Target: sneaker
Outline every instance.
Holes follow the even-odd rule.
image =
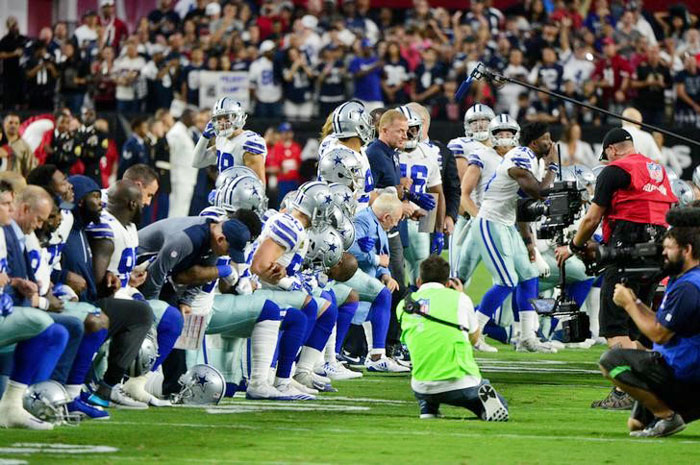
[[[527,352],[550,353],[557,353],[557,349],[546,343],[542,343],[536,338],[532,337],[532,338],[521,340],[517,343],[516,348],[516,352]]]
[[[160,407],[172,407],[173,405],[171,401],[166,399],[161,399],[155,396],[151,395],[151,397],[149,400],[148,404],[149,406]]]
[[[360,378],[363,376],[361,372],[352,371],[340,363],[337,362],[333,363],[329,363],[327,362],[322,366],[314,373],[318,375],[320,371],[331,380],[343,380]]]
[[[484,408],[484,410],[481,415],[481,419],[485,421],[508,421],[509,416],[507,407],[503,403],[492,386],[488,384],[484,384],[478,388],[478,396]]]
[[[630,436],[637,437],[663,437],[672,435],[685,429],[686,428],[686,424],[680,415],[675,413],[668,419],[662,419],[658,418],[648,426],[642,430],[630,432]]]
[[[67,407],[69,414],[76,415],[82,418],[94,419],[97,420],[107,420],[111,417],[108,412],[97,406],[93,406],[81,400],[80,397],[76,397],[74,400],[67,404]]]
[[[110,405],[119,409],[126,409],[141,410],[148,409],[148,404],[134,399],[125,391],[122,384],[117,384],[111,388],[110,397],[109,396]]]
[[[316,389],[310,388],[303,385],[294,379],[292,377],[290,380],[291,385],[298,390],[304,393],[311,395],[316,395],[320,392]]]
[[[372,360],[370,356],[365,359],[365,366],[368,371],[373,372],[405,373],[412,371],[407,367],[403,366],[399,364],[394,360],[385,356],[384,356],[377,360]]]
[[[567,344],[557,340],[548,340],[550,341],[543,342],[543,344],[547,344],[557,350],[561,350],[567,347]]]
[[[292,378],[302,385],[310,389],[314,389],[320,392],[338,392],[332,386],[329,381],[328,384],[322,380],[327,378],[321,377],[311,372],[297,372]]]
[[[275,388],[290,400],[316,400],[316,396],[305,393],[293,386],[291,382],[276,384]]]
[[[109,401],[102,398],[95,393],[91,392],[81,391],[80,396],[80,400],[85,403],[103,408],[107,408],[110,406]]]
[[[401,344],[395,351],[392,357],[397,363],[403,366],[410,368],[412,367],[412,363],[410,355],[407,346]]]
[[[264,384],[250,383],[246,391],[246,398],[250,400],[278,400],[282,401],[293,400],[271,385]]]
[[[442,418],[443,416],[439,411],[436,413],[421,413],[420,415],[420,419],[424,420],[427,419],[435,419]]]
[[[0,428],[21,428],[33,430],[52,430],[54,426],[52,423],[43,421],[35,417],[23,408],[19,407],[15,408],[4,408],[0,409]]]
[[[359,356],[353,356],[343,349],[340,354],[336,355],[338,360],[345,363],[349,366],[360,367],[364,367],[365,357]]]
[[[590,408],[598,408],[610,410],[631,410],[635,400],[628,394],[615,388],[613,388],[606,398],[599,401],[593,401]]]
[[[499,351],[496,347],[492,346],[485,341],[485,338],[482,333],[482,335],[480,335],[477,342],[474,346],[474,349],[478,351],[490,353],[495,353]]]

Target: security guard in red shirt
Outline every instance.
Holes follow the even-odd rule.
[[[677,200],[672,191],[665,169],[654,161],[636,152],[631,135],[621,127],[609,131],[604,138],[602,159],[609,162],[599,175],[592,204],[582,221],[577,233],[568,246],[560,247],[555,251],[560,265],[573,254],[585,254],[586,243],[603,221],[603,241],[607,246],[620,247],[662,239],[667,226],[665,214]],[[640,337],[640,333],[625,311],[613,302],[614,287],[626,276],[619,272],[617,266],[609,266],[603,273],[603,282],[601,288],[600,335],[606,338],[609,346],[634,349],[641,347],[637,341]],[[618,409],[631,407],[632,401],[620,390],[592,406]],[[635,294],[646,304],[650,304],[658,282],[638,282],[627,284],[634,287]]]

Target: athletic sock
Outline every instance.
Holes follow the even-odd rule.
[[[334,326],[329,337],[324,349],[324,361],[327,363],[333,363],[335,360],[335,350],[337,334],[337,320],[336,322],[336,326]]]
[[[251,383],[258,383],[267,384],[268,375],[276,347],[279,330],[281,324],[279,307],[271,301],[266,300],[257,323],[255,324],[250,338],[251,342]],[[265,319],[261,320],[261,318],[277,318],[275,319]]]
[[[484,329],[490,320],[491,318],[488,316],[484,314],[479,311],[476,312],[479,328],[482,333],[484,332]]]
[[[277,370],[277,376],[283,378],[289,378],[291,374],[291,370],[300,348],[303,343],[307,321],[305,316],[300,310],[293,308],[288,308],[281,324],[280,329],[282,333],[279,343]]]
[[[78,384],[67,384],[63,386],[66,390],[70,399],[74,399],[79,396],[82,388],[82,385]]]
[[[106,339],[108,334],[108,329],[102,329],[92,333],[85,333],[79,347],[70,372],[68,376],[66,384],[72,386],[80,386],[85,382],[86,376],[97,352]]]
[[[0,410],[20,408],[23,408],[23,398],[28,386],[27,384],[12,380],[7,383],[4,393],[0,399]]]
[[[586,301],[586,303],[589,315],[590,325],[590,330],[593,338],[599,337],[600,326],[599,324],[600,302],[600,292],[601,292],[599,287],[593,287],[590,291]]]
[[[335,353],[339,355],[346,336],[348,332],[353,318],[359,306],[359,301],[347,302],[338,307],[337,330],[335,345]]]
[[[163,315],[156,329],[157,333],[158,352],[158,356],[151,371],[155,371],[169,355],[182,331],[184,324],[184,319],[180,311],[176,307],[168,306]]]
[[[385,349],[387,333],[388,331],[391,313],[391,294],[387,288],[383,288],[371,304],[368,316],[368,320],[372,323],[372,349]]]
[[[10,379],[19,383],[26,385],[47,380],[51,375],[68,342],[68,332],[63,326],[53,323],[41,333],[29,339],[19,342],[16,346],[14,353],[14,366]]]
[[[308,346],[302,347],[299,359],[296,365],[296,372],[312,372],[314,367],[321,359],[322,353],[318,350]]]

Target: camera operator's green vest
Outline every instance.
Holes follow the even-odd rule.
[[[472,347],[465,333],[455,328],[431,321],[417,314],[411,314],[404,311],[404,301],[397,306],[397,316],[402,328],[401,341],[406,344],[411,355],[413,379],[420,381],[435,381],[459,379],[467,375],[482,377],[474,357]],[[412,298],[421,304],[421,311],[441,320],[458,324],[457,313],[460,293],[452,289],[444,288],[422,289],[412,294]]]

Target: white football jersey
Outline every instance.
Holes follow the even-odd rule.
[[[103,210],[99,224],[92,223],[88,226],[86,231],[89,237],[95,239],[104,239],[112,241],[114,245],[114,249],[107,269],[120,278],[122,289],[128,286],[130,275],[135,266],[136,258],[136,253],[139,243],[137,230],[135,225],[131,223],[125,226],[108,211]]]
[[[508,174],[509,169],[515,167],[524,169],[531,172],[536,178],[539,174],[539,162],[533,151],[526,147],[517,147],[506,153],[495,172],[489,180],[485,188],[482,202],[478,217],[510,226],[516,223],[517,199],[527,197],[515,179]]]
[[[25,243],[30,266],[35,277],[40,286],[38,295],[43,296],[48,293],[51,283],[51,273],[52,269],[49,263],[50,255],[48,249],[42,249],[39,241],[34,232],[26,236]]]
[[[358,203],[357,211],[363,210],[369,206],[370,193],[374,190],[374,184],[370,165],[365,150],[364,146],[359,153],[341,144],[337,137],[333,133],[323,139],[319,147],[319,160],[331,150],[339,146],[352,151],[356,156],[360,163],[361,169],[364,174],[364,192],[354,192]]]
[[[287,276],[292,278],[301,270],[308,247],[307,233],[302,224],[288,213],[277,213],[267,220],[260,235],[253,244],[248,255],[248,264],[252,263],[252,260],[257,250],[258,246],[268,238],[270,238],[277,244],[285,250],[282,256],[276,262],[285,267]],[[262,282],[262,287],[274,287]]]
[[[479,167],[481,171],[480,179],[476,187],[471,194],[471,198],[478,207],[481,207],[486,186],[493,176],[502,160],[502,157],[493,149],[482,144],[481,148],[477,149],[470,153],[467,159],[468,165],[474,165]]]
[[[74,221],[73,213],[69,210],[61,209],[61,215],[62,219],[60,224],[56,231],[52,234],[49,240],[49,244],[46,248],[48,256],[48,263],[51,270],[52,271],[61,269],[61,254],[72,228]]]
[[[248,152],[258,155],[262,155],[265,159],[267,155],[267,146],[265,140],[258,134],[252,131],[246,130],[234,138],[220,137],[216,137],[216,151],[218,172],[220,173],[226,169],[235,166],[245,166],[243,158],[244,154]]]
[[[426,193],[427,189],[442,184],[440,165],[438,163],[437,159],[428,146],[421,143],[417,146],[415,150],[408,152],[401,152],[399,156],[401,176],[411,178],[413,182],[410,190],[414,193],[419,194]]]
[[[470,154],[484,147],[484,144],[469,137],[461,137],[450,140],[447,146],[452,152],[456,158],[462,158],[467,159]]]

